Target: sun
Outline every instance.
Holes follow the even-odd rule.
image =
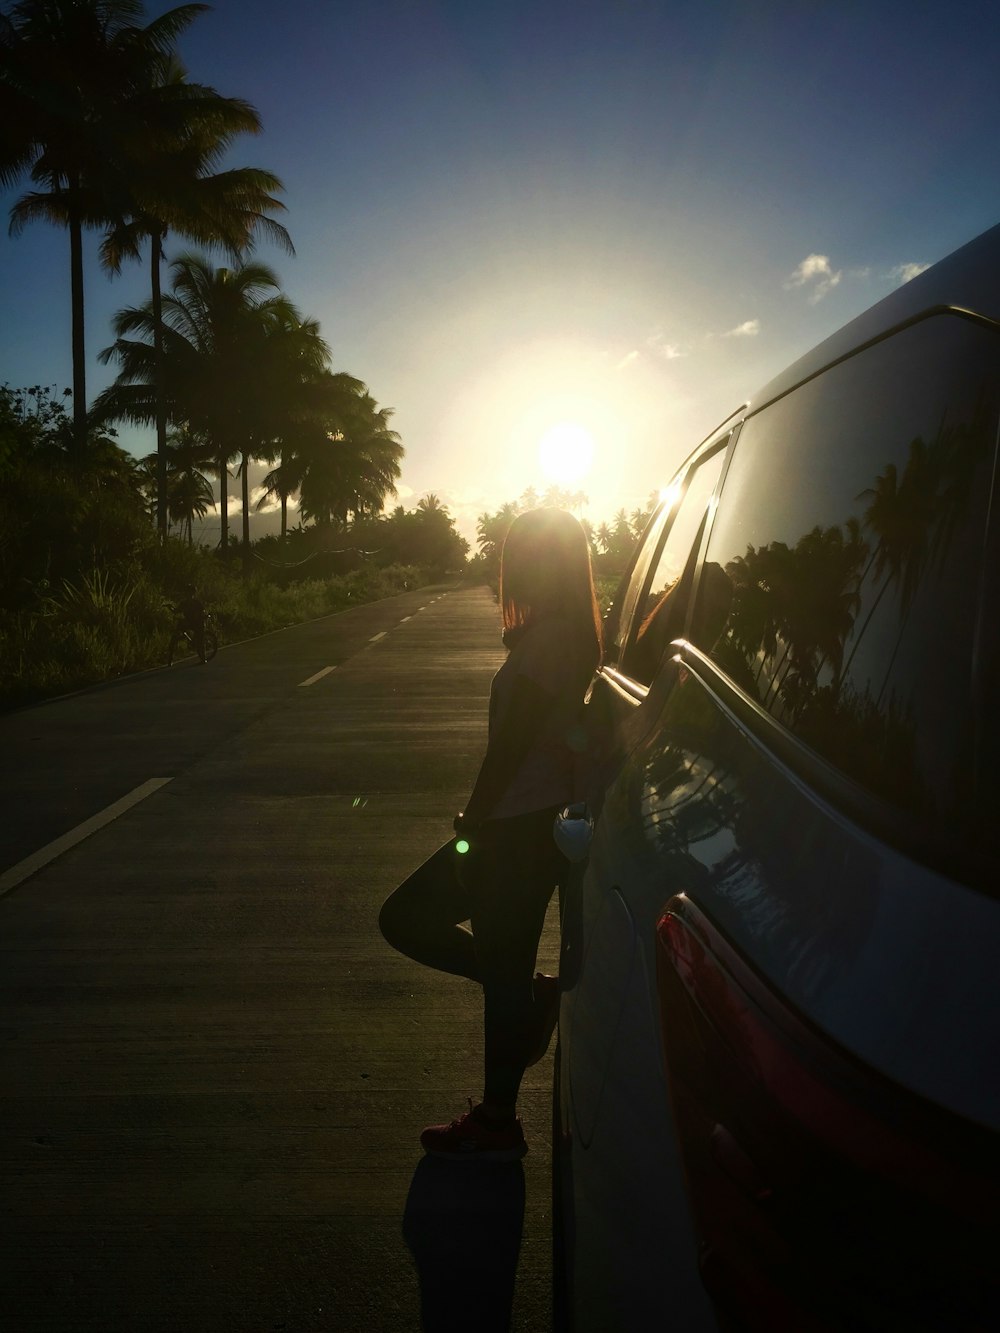
[[[545,476],[551,481],[559,485],[566,486],[580,481],[590,470],[594,460],[595,442],[590,432],[575,422],[560,421],[547,429],[540,439],[538,446],[539,464]]]

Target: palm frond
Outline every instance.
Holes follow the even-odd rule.
[[[166,53],[170,51],[177,39],[201,14],[210,12],[211,6],[200,3],[189,3],[177,7],[154,19],[138,34],[142,44],[152,49]],[[141,15],[142,5],[136,7]]]

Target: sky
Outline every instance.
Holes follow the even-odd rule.
[[[999,221],[1000,11],[995,3],[797,0],[284,0],[218,0],[179,42],[191,78],[256,105],[265,131],[235,145],[226,164],[264,166],[281,177],[295,258],[261,243],[254,257],[272,265],[301,313],[318,319],[335,367],[363,379],[380,405],[390,407],[405,450],[397,502],[411,508],[427,492],[436,493],[474,544],[477,516],[553,481],[589,496],[583,515],[596,525],[643,504],[701,439],[784,366],[905,280]],[[14,239],[0,231],[0,383],[70,385],[69,236],[37,223]],[[92,398],[115,374],[97,362],[116,309],[148,299],[145,266],[110,281],[96,265],[97,236],[87,237],[88,396]],[[140,455],[154,446],[150,434],[122,429],[121,442]],[[168,258],[189,247],[168,237]],[[5,217],[18,191],[0,196]],[[147,3],[150,19],[170,6]]]

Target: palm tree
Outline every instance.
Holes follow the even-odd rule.
[[[482,559],[489,564],[498,567],[501,552],[508,530],[520,511],[518,503],[508,502],[493,514],[487,513],[480,515],[477,521],[477,544],[480,549],[479,553]]]
[[[185,422],[212,444],[220,480],[221,548],[228,546],[228,499],[226,482],[230,460],[252,456],[253,441],[262,437],[261,406],[262,386],[269,382],[261,373],[268,324],[297,320],[293,306],[280,292],[277,276],[265,265],[248,263],[217,269],[202,257],[186,254],[172,264],[172,291],[163,298],[163,375],[168,417],[178,424]],[[117,341],[99,355],[103,363],[115,359],[121,368],[115,383],[100,395],[95,408],[104,416],[148,425],[157,419],[156,321],[150,301],[143,306],[120,310],[113,323]]]
[[[263,508],[270,498],[278,497],[281,505],[281,533],[283,541],[287,534],[287,504],[289,497],[300,489],[314,459],[328,448],[331,438],[339,432],[350,400],[366,391],[362,382],[343,372],[331,372],[324,367],[329,351],[318,335],[318,324],[307,320],[300,328],[298,354],[285,362],[288,375],[285,386],[273,397],[281,412],[268,456],[278,464],[263,480],[264,492],[256,508]],[[286,350],[294,351],[294,343],[289,342]]]
[[[0,21],[0,120],[5,130],[0,159],[0,188],[15,186],[26,172],[41,189],[24,195],[11,209],[11,234],[16,235],[27,222],[42,219],[67,227],[70,234],[74,433],[76,448],[83,450],[87,429],[82,230],[108,222],[107,201],[100,186],[109,162],[118,160],[136,124],[133,109],[137,94],[154,83],[177,37],[208,6],[200,4],[183,4],[141,27],[142,5],[136,0],[21,0]]]
[[[571,510],[574,505],[574,494],[552,482],[541,497],[541,504],[547,507]]]
[[[169,432],[167,440],[167,492],[169,523],[177,523],[186,535],[188,546],[193,545],[193,522],[195,518],[203,518],[215,504],[212,484],[202,470],[213,462],[210,446],[186,425]],[[159,451],[147,456],[143,461],[148,476],[152,477],[157,497],[160,492],[158,475]]]
[[[287,536],[287,505],[289,497],[300,488],[306,469],[311,438],[322,431],[331,409],[331,402],[338,394],[362,390],[361,382],[347,375],[333,375],[328,370],[329,348],[320,335],[318,321],[311,319],[302,320],[291,306],[286,307],[284,320],[276,317],[270,325],[265,357],[261,364],[258,390],[261,398],[260,421],[261,434],[257,442],[257,457],[278,463],[264,479],[264,492],[256,506],[259,511],[275,495],[281,502],[281,540]]]
[[[136,109],[144,129],[129,160],[119,164],[108,190],[115,219],[99,250],[103,266],[117,275],[125,259],[140,259],[143,242],[149,240],[157,383],[158,527],[162,535],[166,529],[166,403],[163,385],[162,305],[160,273],[165,238],[169,228],[204,245],[224,247],[235,262],[252,249],[257,229],[294,254],[288,231],[268,214],[285,208],[273,195],[283,186],[274,174],[255,168],[241,168],[214,174],[210,171],[237,134],[260,132],[260,118],[252,106],[239,99],[221,97],[214,89],[186,82],[180,63],[173,61],[162,70],[159,83],[150,89]]]
[[[395,495],[403,451],[399,435],[387,425],[393,410],[379,407],[362,384],[360,392],[350,393],[334,404],[327,430],[315,432],[304,454],[305,467],[300,488],[300,506],[303,516],[322,523],[377,516],[383,509],[386,495]]]
[[[313,419],[317,394],[322,400],[322,384],[330,351],[320,335],[318,321],[304,320],[286,296],[280,294],[261,304],[253,327],[249,329],[244,354],[249,378],[246,388],[246,426],[241,435],[242,543],[245,562],[249,559],[249,465],[256,459],[291,461],[288,455]],[[287,476],[289,467],[278,469]]]
[[[283,544],[287,537],[287,516],[288,500],[300,487],[303,470],[303,465],[298,455],[291,452],[283,455],[278,463],[264,478],[261,484],[262,492],[255,505],[257,513],[266,508],[275,499],[279,500],[281,516],[280,538]]]
[[[396,432],[389,428],[390,409],[379,408],[360,380],[324,369],[329,356],[315,320],[305,320],[279,290],[277,277],[264,265],[247,263],[217,270],[201,257],[183,256],[172,264],[172,291],[163,300],[164,385],[168,415],[211,441],[220,477],[223,549],[228,545],[226,466],[239,458],[243,500],[243,550],[249,551],[249,467],[254,458],[281,458],[267,488],[286,498],[298,485],[301,515],[323,523],[379,514],[387,494],[394,494],[403,450]],[[102,360],[116,359],[121,368],[115,384],[101,395],[97,404],[105,415],[148,423],[156,413],[155,317],[150,303],[121,311],[114,321],[117,342],[101,354]]]

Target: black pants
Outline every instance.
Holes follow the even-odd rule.
[[[485,1101],[514,1105],[539,1017],[532,986],[538,943],[553,890],[563,882],[569,864],[555,846],[552,830],[557,807],[506,819],[490,820],[470,839],[470,852],[457,854],[454,841],[444,845],[389,897],[380,911],[380,929],[394,948],[421,963],[481,983],[484,993],[485,1058]]]

